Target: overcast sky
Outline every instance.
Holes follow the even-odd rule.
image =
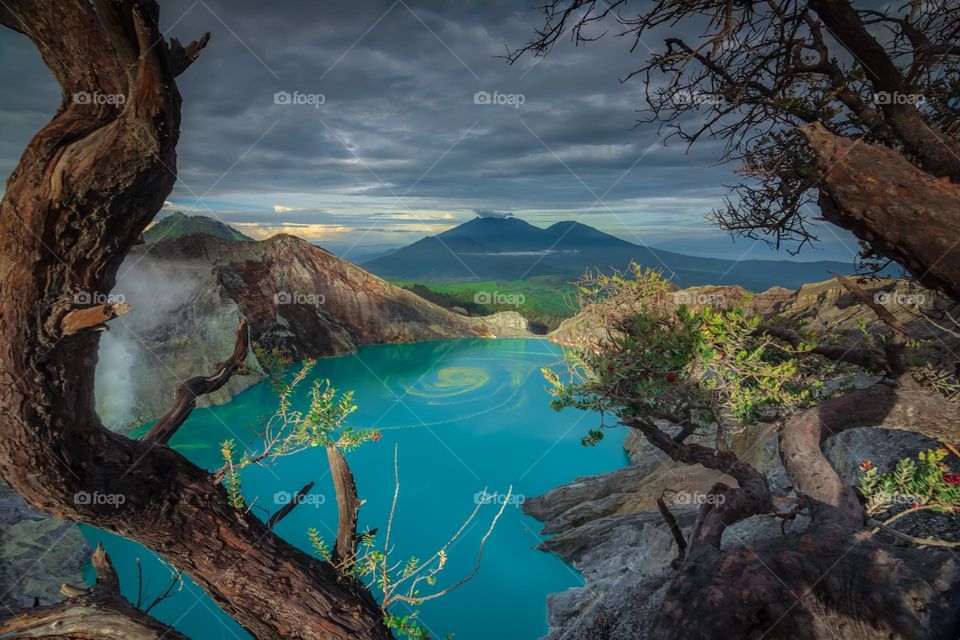
[[[768,257],[774,255],[752,241],[733,242],[703,219],[706,212],[720,204],[735,167],[715,165],[717,149],[709,140],[688,151],[678,141],[665,146],[655,126],[634,126],[644,102],[641,80],[618,82],[649,53],[642,47],[630,55],[627,41],[610,37],[578,49],[566,40],[544,59],[525,58],[512,67],[496,56],[524,43],[542,20],[533,0],[371,1],[291,0],[162,0],[163,30],[185,42],[210,30],[212,43],[178,82],[184,101],[178,180],[166,209],[212,215],[258,238],[285,230],[354,258],[436,233],[484,212],[507,212],[542,226],[561,220],[576,219],[634,242],[709,255]],[[0,174],[8,177],[28,139],[53,115],[60,93],[31,43],[17,33],[0,31],[0,72],[6,83],[0,98]],[[801,258],[850,260],[856,243],[836,229],[823,231],[822,251],[802,253]],[[645,43],[658,48],[657,37]]]

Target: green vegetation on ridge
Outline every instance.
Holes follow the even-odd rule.
[[[531,329],[536,332],[545,333],[557,328],[562,320],[576,314],[576,286],[564,278],[551,276],[536,276],[523,280],[491,280],[468,283],[444,283],[402,280],[391,280],[391,284],[406,289],[427,300],[447,309],[459,308],[473,316],[482,316],[504,311],[517,311],[531,323]]]

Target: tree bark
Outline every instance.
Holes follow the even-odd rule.
[[[715,639],[718,628],[735,638],[794,639],[907,638],[921,640],[954,640],[960,633],[960,562],[950,552],[893,545],[880,540],[868,531],[866,516],[852,487],[843,482],[820,450],[825,439],[851,428],[870,426],[911,430],[944,440],[956,440],[960,434],[960,415],[956,406],[905,377],[896,385],[881,383],[829,401],[785,419],[780,429],[780,456],[797,493],[806,504],[813,524],[804,531],[722,551],[716,544],[692,546],[665,599],[653,638]]]
[[[332,554],[333,562],[337,565],[341,565],[353,559],[356,550],[358,517],[361,504],[353,474],[342,452],[333,446],[327,446],[327,455],[337,500],[338,512],[338,524],[337,537]]]
[[[696,562],[686,562],[667,592],[651,636],[652,640],[714,640],[719,637],[753,640],[954,640],[960,636],[960,617],[956,606],[960,584],[957,559],[950,552],[892,545],[870,536],[869,532],[832,523],[815,524],[804,531],[761,541],[754,545],[741,545],[726,551],[715,550],[699,555]]]
[[[960,185],[931,176],[913,165],[900,153],[892,149],[835,136],[818,124],[801,127],[817,157],[822,179],[820,183],[820,204],[824,219],[851,231],[878,253],[903,265],[922,285],[941,291],[956,300],[960,300],[960,205]]]
[[[53,120],[34,137],[9,180],[0,212],[0,476],[34,508],[68,520],[87,523],[142,543],[193,578],[225,611],[258,638],[389,638],[379,607],[368,591],[342,581],[330,563],[321,562],[272,534],[260,520],[231,508],[225,490],[211,480],[211,475],[164,445],[132,440],[104,429],[94,409],[93,384],[99,333],[93,327],[67,333],[63,321],[79,308],[77,293],[96,299],[112,290],[119,265],[160,207],[174,184],[181,101],[174,81],[206,44],[206,36],[186,47],[166,44],[158,30],[158,6],[151,0],[5,0],[0,21],[32,39],[62,88],[62,101]]]

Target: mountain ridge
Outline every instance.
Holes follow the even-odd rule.
[[[546,228],[540,228],[518,218],[489,218],[477,217],[442,233],[424,238],[404,247],[362,263],[363,268],[383,277],[409,280],[428,279],[450,282],[468,282],[472,280],[519,280],[538,275],[553,275],[577,278],[586,270],[623,270],[632,262],[662,271],[679,287],[728,284],[759,292],[774,286],[796,288],[808,282],[823,280],[831,272],[850,272],[853,265],[835,261],[745,260],[741,261],[695,256],[641,246],[577,221],[559,221]]]

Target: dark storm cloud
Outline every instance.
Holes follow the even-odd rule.
[[[428,234],[473,217],[475,210],[508,211],[538,224],[576,217],[626,237],[656,232],[657,220],[667,214],[679,229],[703,229],[703,214],[719,204],[733,167],[714,166],[719,146],[706,141],[689,152],[680,144],[665,146],[655,125],[634,126],[644,102],[641,82],[619,83],[648,53],[642,46],[632,55],[623,40],[609,37],[581,48],[564,43],[545,59],[525,58],[512,67],[496,56],[526,41],[542,18],[527,0],[318,2],[314,0],[167,0],[161,1],[162,27],[184,42],[210,30],[214,37],[198,61],[178,81],[184,99],[182,134],[178,151],[179,177],[167,211],[180,208],[268,229],[314,224],[317,239],[354,236],[362,243],[387,243],[402,230]],[[9,174],[29,137],[51,117],[60,92],[27,39],[8,31],[0,34],[0,71],[13,80],[0,99],[6,125],[0,133],[0,170]]]

